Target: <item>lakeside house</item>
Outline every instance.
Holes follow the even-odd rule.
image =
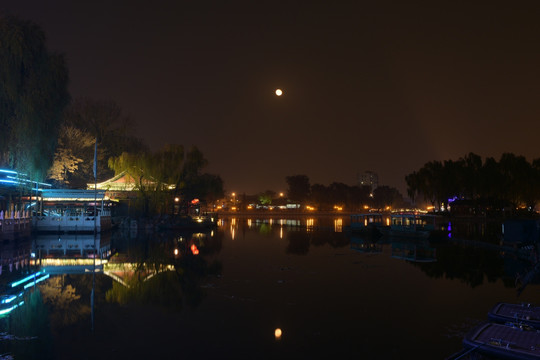
[[[67,189],[48,189],[41,191],[36,203],[32,207],[34,210],[33,223],[33,229],[37,232],[71,233],[78,232],[93,232],[94,228],[98,232],[105,231],[111,228],[111,219],[110,202],[106,201],[105,195],[105,191],[98,191]]]

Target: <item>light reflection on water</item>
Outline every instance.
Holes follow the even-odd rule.
[[[80,353],[80,348],[90,349],[87,356],[112,357],[120,353],[132,357],[157,356],[176,357],[181,346],[183,356],[209,358],[227,354],[238,358],[299,356],[343,358],[358,355],[373,359],[398,358],[412,354],[419,359],[444,358],[459,350],[464,332],[485,319],[488,309],[499,301],[535,302],[540,296],[539,285],[532,283],[517,297],[515,273],[528,269],[530,262],[490,248],[415,240],[388,238],[374,239],[348,233],[348,219],[341,217],[310,217],[302,218],[221,218],[217,229],[203,234],[140,234],[136,239],[117,233],[112,236],[110,247],[119,250],[113,260],[120,264],[134,264],[123,276],[126,286],[104,274],[97,275],[96,334],[90,335],[88,316],[91,275],[66,274],[54,277],[41,288],[46,300],[42,319],[52,319],[49,332],[40,327],[40,339],[51,338],[64,359]],[[82,334],[76,342],[68,335],[74,328]],[[486,234],[487,226],[468,226]],[[168,270],[147,276],[164,265]],[[459,231],[461,225],[452,223],[452,231]],[[70,320],[62,314],[75,314]]]

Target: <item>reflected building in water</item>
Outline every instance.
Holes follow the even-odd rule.
[[[378,254],[383,252],[383,243],[378,241],[371,238],[363,238],[356,236],[350,236],[350,248],[358,252],[365,253],[369,253]]]
[[[391,256],[394,258],[401,259],[414,262],[437,262],[436,249],[430,246],[428,242],[415,241],[411,242],[405,241],[392,241],[391,245],[392,247],[392,251]]]
[[[37,235],[32,241],[32,256],[31,265],[40,266],[50,273],[76,273],[93,271],[94,263],[99,271],[107,262],[112,253],[111,246],[111,234],[108,233],[94,235],[84,234],[63,234],[57,235],[53,234],[41,235]]]
[[[108,258],[111,254],[111,233],[105,233],[103,234],[96,234],[96,236],[88,234],[48,234],[38,235],[34,238],[32,247],[37,259],[64,258],[95,258]]]
[[[31,240],[28,236],[24,238],[20,238],[16,240],[4,241],[1,243],[0,250],[0,275],[8,273],[21,272],[29,266],[33,257],[31,246]]]

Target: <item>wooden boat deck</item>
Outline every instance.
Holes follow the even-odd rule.
[[[524,331],[518,328],[495,323],[485,323],[480,326],[472,330],[464,339],[463,344],[466,349],[476,348],[477,352],[492,356],[508,359],[520,359],[529,360],[540,359],[540,332],[536,331]]]

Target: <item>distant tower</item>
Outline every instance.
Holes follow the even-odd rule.
[[[375,172],[369,171],[365,171],[364,173],[360,174],[359,173],[359,177],[358,181],[360,185],[361,186],[362,186],[366,185],[371,187],[371,194],[378,186],[378,176]]]

